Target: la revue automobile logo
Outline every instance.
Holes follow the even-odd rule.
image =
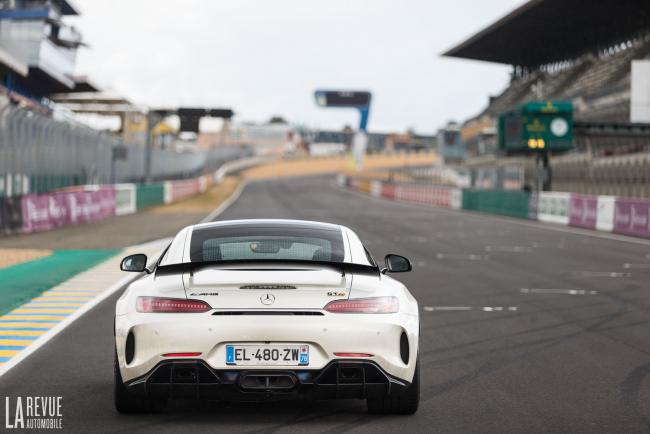
[[[5,429],[63,429],[63,422],[62,396],[30,396],[20,397],[5,397],[4,415],[5,423]]]

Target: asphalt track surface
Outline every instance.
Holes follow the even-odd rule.
[[[399,276],[420,302],[422,328],[421,345],[422,393],[420,410],[413,416],[375,416],[366,414],[363,401],[297,402],[231,406],[222,404],[200,406],[193,403],[178,404],[169,413],[149,415],[118,415],[112,405],[112,326],[115,295],[96,307],[0,379],[0,396],[63,396],[64,429],[77,432],[277,432],[590,432],[650,432],[650,294],[650,243],[601,238],[585,232],[558,230],[540,224],[379,200],[342,190],[326,178],[307,178],[254,183],[247,186],[240,198],[218,218],[296,218],[328,221],[346,225],[357,231],[377,258],[391,251],[411,257],[415,270]]]

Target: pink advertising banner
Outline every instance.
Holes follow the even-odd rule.
[[[30,194],[22,197],[22,204],[23,232],[33,232],[49,230],[63,225],[86,223],[104,219],[115,215],[116,203],[116,193],[113,187],[102,186],[91,190],[60,192],[45,194]]]
[[[569,225],[591,229],[596,229],[598,211],[598,196],[593,196],[571,194],[569,202]]]
[[[634,199],[616,198],[615,202],[614,217],[614,227],[613,231],[617,233],[639,237],[650,238],[650,200]]]
[[[395,197],[399,200],[429,204],[442,207],[451,207],[451,189],[445,187],[441,187],[424,185],[398,185],[396,188]]]
[[[201,184],[198,177],[195,179],[176,181],[169,181],[170,187],[170,196],[169,201],[174,202],[182,198],[196,194],[201,191]]]

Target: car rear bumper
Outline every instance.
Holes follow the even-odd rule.
[[[166,360],[161,362],[145,375],[126,383],[127,390],[134,394],[151,398],[186,398],[204,400],[237,401],[264,401],[301,398],[326,399],[362,399],[399,394],[408,386],[407,382],[392,377],[374,362],[365,360],[337,360],[318,370],[309,369],[273,370],[246,369],[230,370],[212,369],[205,361],[197,360]]]
[[[359,315],[353,314],[310,316],[221,316],[208,313],[199,315],[189,314],[138,314],[116,317],[116,346],[122,378],[127,382],[143,377],[161,363],[170,360],[165,354],[172,353],[200,353],[195,359],[200,360],[217,373],[233,370],[265,370],[272,371],[301,370],[323,370],[330,362],[342,360],[336,353],[360,353],[372,355],[363,359],[370,360],[393,378],[411,381],[415,367],[414,356],[418,349],[418,317],[398,314],[376,315]],[[226,363],[226,345],[238,343],[255,344],[305,344],[309,346],[309,366],[265,366],[255,367],[233,366]],[[133,358],[126,357],[129,335],[133,345]],[[402,352],[404,342],[406,347],[406,356]]]

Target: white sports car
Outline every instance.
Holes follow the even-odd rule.
[[[386,255],[384,268],[377,265],[356,234],[347,227],[317,222],[290,220],[237,220],[195,225],[181,229],[155,265],[146,269],[147,257],[141,254],[125,257],[121,265],[123,271],[144,272],[143,276],[131,284],[117,302],[115,322],[115,404],[119,412],[141,412],[156,408],[172,398],[232,401],[258,401],[287,398],[312,397],[316,399],[366,399],[369,412],[411,414],[417,410],[419,398],[418,340],[419,336],[418,303],[404,285],[385,274],[412,270],[408,259],[398,255]]]

